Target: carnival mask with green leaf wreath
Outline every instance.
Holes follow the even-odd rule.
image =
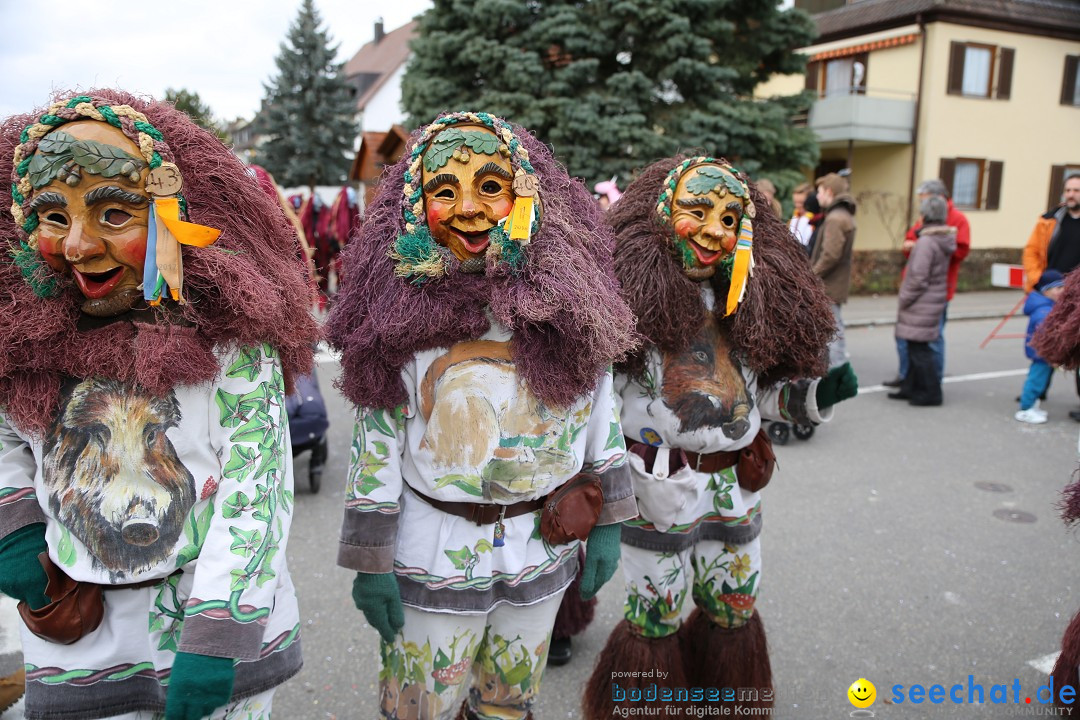
[[[110,317],[126,312],[142,301],[156,306],[165,296],[183,304],[183,272],[180,244],[204,246],[218,238],[219,231],[179,219],[185,208],[178,166],[168,161],[169,151],[160,132],[140,113],[128,106],[97,105],[85,95],[53,104],[38,122],[24,129],[14,153],[13,201],[11,212],[24,237],[12,255],[38,296],[49,297],[57,291],[55,277],[40,271],[42,261],[60,276],[69,275],[84,297],[82,312],[96,317]]]
[[[699,156],[685,161],[672,170],[665,180],[657,205],[658,216],[674,230],[673,247],[681,259],[687,276],[699,282],[712,277],[718,269],[732,280],[724,314],[730,316],[741,300],[753,268],[752,244],[755,209],[746,184],[736,169],[722,160]]]
[[[514,271],[525,263],[525,249],[540,219],[539,183],[523,147],[506,124],[487,113],[460,113],[442,115],[425,128],[412,150],[404,179],[403,212],[406,232],[396,238],[390,253],[397,263],[395,272],[416,282],[443,276],[454,263],[462,272],[483,272],[487,262],[505,263]]]

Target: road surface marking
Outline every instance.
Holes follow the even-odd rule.
[[[1032,667],[1044,675],[1049,675],[1053,669],[1054,666],[1061,651],[1059,651],[1028,661],[1028,665]]]
[[[1001,378],[1022,376],[1028,374],[1028,369],[1022,369],[977,373],[966,375],[945,377],[942,384],[948,384]],[[881,384],[867,387],[860,387],[858,391],[858,395],[877,393],[888,391],[893,393],[898,389],[883,386]]]

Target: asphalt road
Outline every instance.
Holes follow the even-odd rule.
[[[892,327],[849,328],[849,352],[864,392],[837,408],[835,419],[807,441],[794,440],[778,449],[779,471],[764,494],[764,577],[758,604],[768,631],[778,699],[773,717],[815,720],[849,716],[848,685],[863,676],[876,685],[879,699],[872,709],[879,718],[1005,718],[1036,709],[1022,704],[1045,680],[1046,656],[1056,651],[1066,622],[1080,606],[1080,594],[1072,585],[1080,544],[1058,519],[1053,503],[1077,466],[1077,424],[1066,413],[1079,406],[1071,377],[1056,375],[1046,404],[1051,422],[1033,428],[1012,420],[1027,364],[1018,340],[997,340],[978,350],[996,320],[954,321],[947,326],[948,360],[944,407],[919,409],[888,399],[877,383],[896,374]],[[330,359],[321,365],[323,388],[332,413],[330,459],[319,494],[309,493],[306,455],[297,460],[297,507],[288,553],[304,616],[305,667],[299,676],[279,689],[275,699],[275,718],[368,720],[377,717],[377,639],[349,598],[352,574],[334,565],[352,420],[345,403],[329,386],[339,367]],[[619,575],[603,589],[595,623],[576,640],[573,663],[547,672],[536,713],[538,720],[579,717],[580,689],[594,658],[621,613],[621,579]],[[964,684],[964,701],[969,675],[986,690],[984,705],[890,703],[893,686]],[[991,704],[991,686],[1021,681],[1020,705]],[[0,630],[0,670],[12,660],[6,634]],[[1024,319],[1013,319],[1003,332],[1022,332]],[[0,602],[0,623],[8,630],[10,619]],[[9,710],[1,720],[22,716]]]

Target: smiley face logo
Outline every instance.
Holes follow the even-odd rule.
[[[848,698],[852,705],[857,708],[867,708],[871,706],[876,699],[876,689],[874,685],[864,678],[860,678],[851,685],[848,690]]]

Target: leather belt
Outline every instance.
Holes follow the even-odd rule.
[[[713,453],[696,453],[672,447],[669,457],[668,475],[672,475],[684,466],[688,466],[698,472],[709,474],[734,466],[738,463],[740,451],[721,451]],[[626,444],[629,451],[639,455],[644,461],[646,471],[652,473],[654,464],[657,454],[658,448],[626,437]]]
[[[541,510],[548,496],[544,496],[533,500],[504,505],[485,503],[454,502],[437,500],[421,493],[410,487],[411,491],[421,499],[436,509],[468,520],[478,525],[493,524],[502,520]]]

